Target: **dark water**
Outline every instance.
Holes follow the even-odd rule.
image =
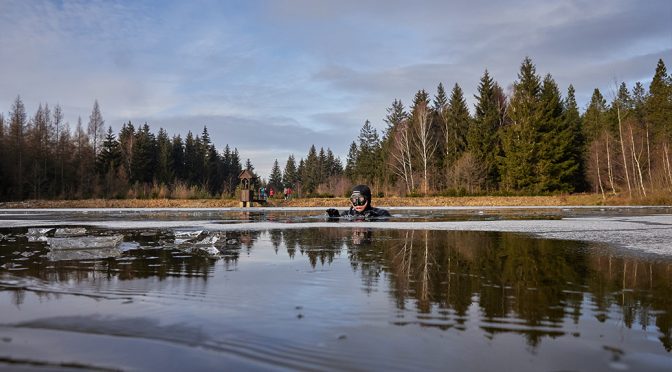
[[[176,244],[176,230],[140,230],[106,231],[87,228],[90,235],[124,234],[124,242],[114,255],[101,248],[81,257],[71,252],[50,252],[45,242],[26,235],[28,228],[0,229],[0,367],[7,369],[58,369],[147,370],[297,369],[302,370],[411,370],[598,371],[603,370],[672,371],[672,259],[665,256],[634,255],[601,244],[539,239],[513,233],[371,229],[358,228],[352,227],[226,232],[215,245],[221,256]]]

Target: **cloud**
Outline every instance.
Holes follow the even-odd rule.
[[[272,164],[275,153],[281,162],[292,152],[300,159],[311,144],[330,148],[342,157],[367,118],[381,131],[386,108],[397,98],[409,105],[416,90],[425,89],[433,96],[439,81],[448,89],[458,82],[470,106],[485,68],[505,88],[515,80],[523,57],[531,56],[540,74],[552,73],[562,90],[573,83],[582,108],[595,87],[606,91],[615,79],[631,82],[651,79],[657,60],[672,61],[672,3],[666,0],[650,0],[644,5],[628,0],[572,0],[555,2],[524,0],[501,2],[474,0],[467,2],[428,0],[423,2],[354,0],[328,1],[295,0],[227,2],[200,0],[195,2],[167,1],[160,2],[4,0],[0,6],[0,107],[7,110],[20,93],[30,113],[39,103],[60,104],[73,127],[77,117],[88,118],[94,99],[98,99],[107,123],[117,127],[127,119],[139,124],[147,120],[154,129],[163,126],[171,133],[199,132],[206,124],[217,143],[228,143],[252,154],[254,163]]]

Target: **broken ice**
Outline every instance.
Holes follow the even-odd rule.
[[[77,250],[107,248],[115,248],[123,239],[123,235],[114,235],[110,236],[88,236],[63,238],[57,237],[47,238],[47,243],[52,250]]]

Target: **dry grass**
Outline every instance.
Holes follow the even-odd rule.
[[[597,194],[577,194],[573,195],[543,196],[489,196],[467,197],[390,197],[374,199],[374,206],[465,206],[469,207],[490,206],[588,206],[611,205],[672,205],[672,196],[668,194],[660,194],[644,199],[631,199],[620,196],[612,196],[604,200]],[[239,201],[235,199],[87,199],[85,200],[33,200],[21,202],[14,202],[0,203],[0,208],[180,208],[210,208],[239,207]],[[281,207],[345,207],[349,206],[347,199],[343,198],[316,198],[294,199],[287,201],[278,198],[270,201],[266,206]]]

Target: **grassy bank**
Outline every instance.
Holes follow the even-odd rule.
[[[451,197],[390,197],[374,199],[374,206],[465,206],[469,207],[490,206],[584,206],[617,205],[672,205],[672,196],[667,194],[635,199],[621,196],[611,196],[604,199],[599,194],[578,194],[574,195],[540,196],[495,196]],[[235,199],[86,199],[84,200],[33,200],[18,202],[10,202],[0,203],[0,208],[149,208],[212,208],[239,207],[239,201]],[[348,207],[348,201],[344,198],[314,198],[296,199],[285,201],[280,198],[271,200],[266,206],[277,207]]]

